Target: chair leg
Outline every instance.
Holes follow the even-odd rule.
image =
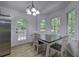
[[[65,49],[64,54],[65,58],[67,55],[67,51]]]
[[[53,50],[51,49],[50,48],[49,55],[51,58],[54,54],[53,55]]]
[[[33,47],[35,50],[35,46],[33,42]]]
[[[50,49],[50,54],[49,55],[50,57],[54,57],[58,55],[57,51],[53,49]]]
[[[37,53],[39,53],[39,47],[37,47]]]
[[[61,55],[61,57],[64,57],[64,54],[62,50]]]
[[[50,48],[49,55],[49,57],[51,57],[53,52]]]

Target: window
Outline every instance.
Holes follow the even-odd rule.
[[[17,28],[22,31],[25,30],[26,30],[26,20],[24,19],[19,19],[17,22]]]
[[[60,23],[60,19],[57,17],[56,17],[52,19],[51,22],[51,32],[53,32],[57,33],[59,30]]]
[[[45,30],[46,32],[46,23],[45,25],[46,21],[45,20],[41,20],[40,23],[40,31],[44,32]]]
[[[67,20],[68,26],[67,24],[68,32],[69,36],[70,34],[70,37],[74,37],[75,31],[75,18],[76,14],[75,16],[75,10],[71,10],[67,15]]]
[[[17,31],[18,36],[18,40],[21,41],[22,40],[26,40],[26,34],[27,24],[26,19],[22,18],[20,18],[17,22],[16,33]]]

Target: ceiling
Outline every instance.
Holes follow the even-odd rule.
[[[62,8],[68,5],[70,3],[66,1],[65,2],[63,1],[34,1],[34,4],[35,6],[40,12],[42,14],[50,13],[50,11],[54,11],[60,8]],[[27,9],[27,6],[31,5],[31,1],[0,1],[0,6],[3,7],[12,9],[25,13],[26,7]]]

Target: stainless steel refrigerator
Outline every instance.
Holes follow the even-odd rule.
[[[1,18],[0,19],[0,57],[3,56],[10,54],[11,46],[11,21],[10,20],[5,18],[5,17]]]

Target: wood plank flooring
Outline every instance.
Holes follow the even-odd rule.
[[[42,57],[42,55],[40,54],[36,54],[38,53],[34,50],[32,45],[30,44],[25,44],[21,45],[11,48],[11,54],[5,57]]]

